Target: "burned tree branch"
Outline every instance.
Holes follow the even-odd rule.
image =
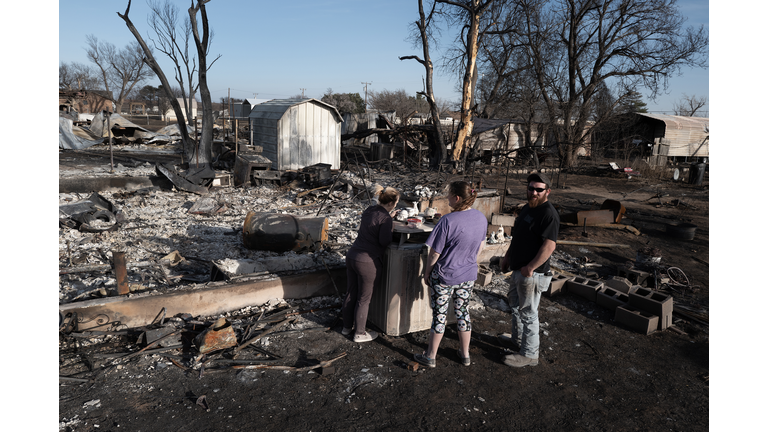
[[[134,36],[141,47],[145,55],[144,61],[155,73],[160,80],[163,88],[167,96],[176,115],[183,146],[186,149],[191,142],[186,124],[184,121],[184,114],[178,101],[171,92],[171,86],[164,73],[154,57],[151,50],[146,43],[128,16],[131,4],[131,0],[129,0],[124,14],[116,13],[120,18],[124,20],[128,28]]]

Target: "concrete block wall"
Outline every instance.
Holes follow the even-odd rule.
[[[549,288],[542,293],[550,297],[560,292],[565,290],[566,282],[572,278],[556,272],[554,272]]]
[[[673,299],[670,295],[644,288],[639,288],[634,292],[629,294],[629,304],[634,307],[652,314],[659,317],[658,327],[659,331],[665,329],[672,325]]]
[[[566,281],[566,289],[570,292],[585,298],[593,302],[596,302],[596,297],[597,293],[604,285],[603,283],[595,280],[578,276]]]
[[[596,294],[596,303],[605,308],[615,312],[616,308],[620,306],[625,306],[629,304],[629,295],[606,286]]]
[[[635,308],[630,305],[625,306],[617,306],[614,320],[629,327],[634,330],[647,335],[657,330],[659,326],[659,317],[645,311]]]

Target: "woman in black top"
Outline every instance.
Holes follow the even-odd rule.
[[[343,329],[342,334],[347,335],[351,334],[354,326],[355,332],[353,339],[356,342],[369,342],[379,335],[373,331],[366,331],[365,327],[370,303],[374,287],[378,286],[382,267],[381,255],[392,240],[392,232],[393,224],[391,214],[394,210],[399,200],[399,191],[388,187],[381,192],[378,199],[379,204],[370,207],[363,212],[357,238],[348,252],[346,257],[347,277],[348,282],[347,293],[342,306]]]

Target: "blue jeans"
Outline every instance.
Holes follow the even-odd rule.
[[[542,292],[546,290],[551,282],[552,276],[534,272],[532,277],[528,278],[523,276],[519,270],[515,270],[512,275],[512,279],[508,296],[508,300],[511,310],[511,314],[513,319],[511,337],[520,347],[519,354],[529,358],[539,358],[539,328],[538,309]]]

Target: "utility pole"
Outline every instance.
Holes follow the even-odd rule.
[[[365,101],[365,109],[367,113],[367,89],[368,85],[372,84],[372,82],[362,82],[360,83],[364,85]]]

